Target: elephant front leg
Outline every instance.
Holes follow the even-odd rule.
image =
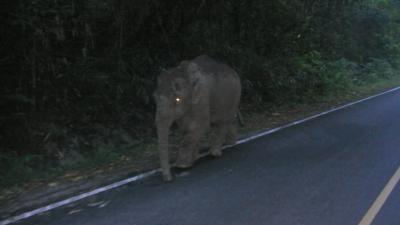
[[[199,127],[196,127],[196,128],[189,131],[184,135],[183,139],[179,148],[178,155],[178,157],[175,164],[175,167],[182,168],[190,168],[194,163],[197,160],[198,156],[200,142],[202,135],[204,135],[205,131]]]

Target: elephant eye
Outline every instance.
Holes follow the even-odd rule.
[[[181,103],[182,99],[178,97],[176,97],[175,100],[176,103]]]

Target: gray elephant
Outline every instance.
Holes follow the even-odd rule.
[[[173,179],[170,170],[170,162],[168,149],[170,128],[173,122],[177,123],[179,129],[183,131],[184,135],[178,151],[178,155],[175,166],[181,168],[187,168],[192,166],[194,162],[198,157],[200,139],[211,129],[213,138],[210,141],[210,154],[214,156],[222,156],[222,144],[232,144],[236,142],[236,117],[241,95],[241,85],[239,77],[235,71],[225,64],[216,61],[208,56],[202,55],[192,60],[181,62],[179,66],[162,72],[157,79],[157,86],[154,96],[157,107],[156,116],[156,123],[158,138],[158,145],[162,172],[164,180],[169,181]]]

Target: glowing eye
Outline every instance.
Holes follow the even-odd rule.
[[[177,98],[175,99],[177,103],[180,103],[181,101],[181,99],[179,98]]]

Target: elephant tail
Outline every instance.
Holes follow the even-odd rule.
[[[238,119],[239,123],[241,127],[244,127],[245,124],[241,113],[240,109],[239,109],[236,116]]]

